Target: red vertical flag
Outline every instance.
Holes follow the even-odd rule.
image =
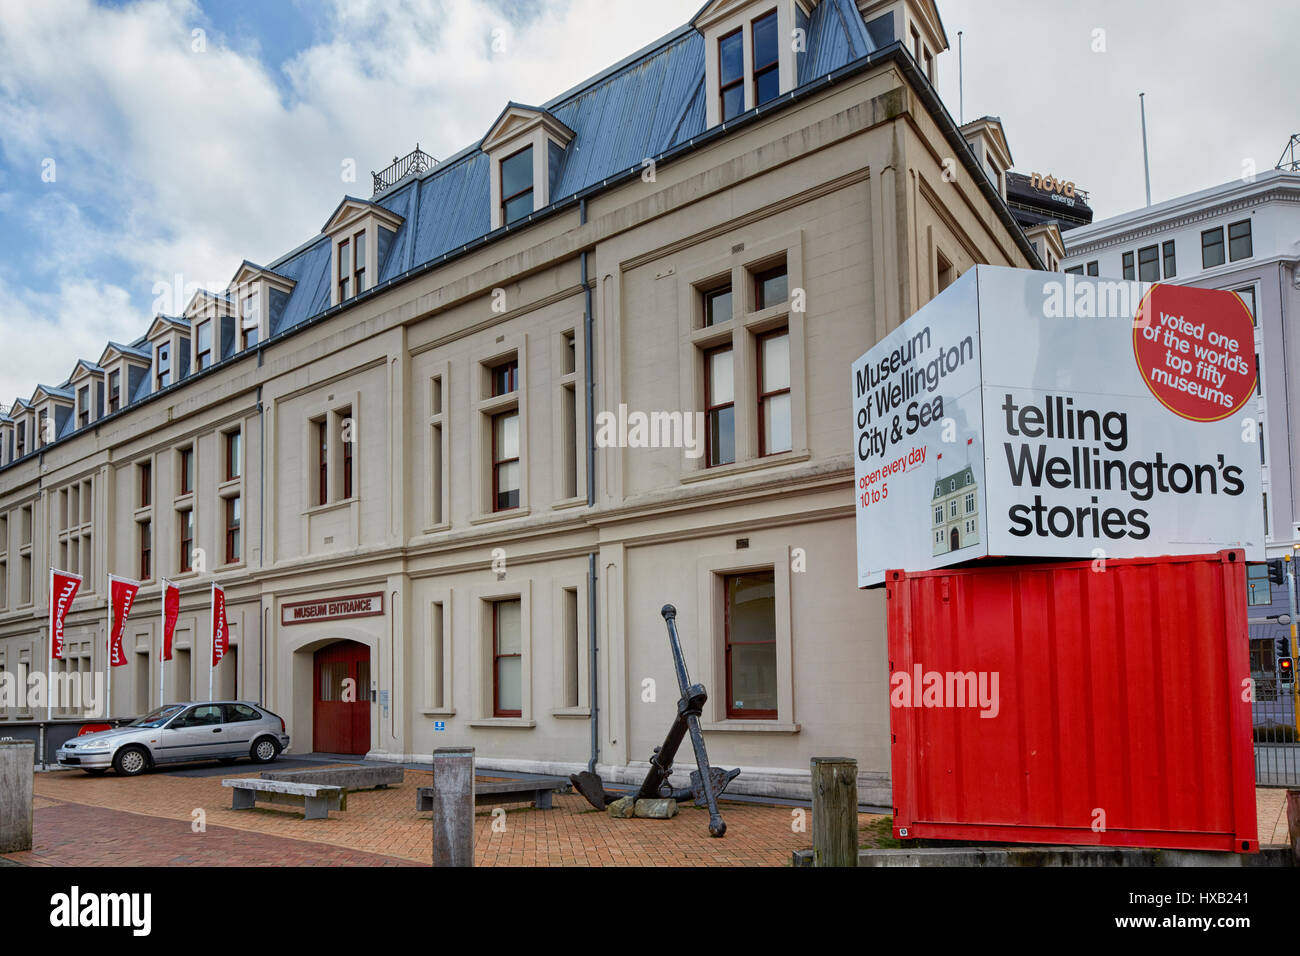
[[[170,582],[163,581],[163,635],[161,660],[166,661],[172,660],[173,638],[179,615],[179,588]]]
[[[110,576],[110,598],[114,623],[109,644],[109,654],[110,666],[122,666],[128,663],[122,647],[122,640],[128,615],[141,585],[135,582]]]
[[[226,615],[226,607],[224,590],[213,583],[212,622],[212,667],[220,664],[225,655],[229,645],[229,630]]]
[[[74,598],[82,580],[80,576],[57,570],[51,569],[50,639],[52,660],[61,660],[63,656],[64,636],[64,624]]]

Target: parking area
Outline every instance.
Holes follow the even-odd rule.
[[[8,862],[38,866],[299,865],[340,866],[427,866],[431,857],[431,814],[415,811],[416,788],[431,785],[430,771],[407,768],[401,786],[349,794],[347,811],[330,813],[329,820],[306,821],[298,810],[260,805],[254,810],[232,811],[230,791],[220,785],[223,778],[258,775],[247,763],[228,767],[206,764],[127,779],[114,776],[92,777],[70,770],[36,774],[34,849],[6,856]],[[708,837],[706,811],[685,804],[674,820],[616,820],[591,808],[579,795],[556,795],[552,811],[508,805],[502,815],[482,806],[476,816],[476,861],[484,866],[786,866],[793,850],[811,846],[809,812],[790,807],[726,801],[722,809],[729,828],[723,840]],[[1285,790],[1261,787],[1256,793],[1261,845],[1286,844]],[[884,816],[861,813],[859,827],[879,834]],[[275,765],[278,770],[300,763],[286,760]]]

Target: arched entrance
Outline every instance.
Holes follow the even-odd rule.
[[[954,551],[959,550],[959,533],[957,528],[952,528],[950,535],[950,551]]]
[[[370,748],[370,650],[366,645],[344,639],[317,650],[313,657],[313,750],[317,752],[348,754],[366,754]]]

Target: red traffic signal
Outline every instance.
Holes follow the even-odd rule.
[[[1294,679],[1294,672],[1295,662],[1293,658],[1289,657],[1283,657],[1278,659],[1277,664],[1277,671],[1279,679],[1282,683],[1291,683]]]

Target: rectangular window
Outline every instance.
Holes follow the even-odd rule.
[[[730,320],[733,315],[731,286],[729,284],[704,293],[704,323],[705,327],[721,324]]]
[[[365,280],[366,242],[366,235],[364,231],[354,235],[353,248],[353,287],[356,295],[364,292],[367,288]]]
[[[16,448],[15,459],[23,457],[26,452],[26,423],[23,421],[19,421],[16,428]]]
[[[776,612],[774,571],[756,571],[724,577],[725,600],[726,716],[731,719],[773,719],[777,717]]]
[[[788,280],[786,266],[783,264],[777,267],[755,274],[755,311],[761,311],[769,307],[786,302],[788,298]]]
[[[139,573],[141,581],[149,581],[152,576],[152,532],[151,521],[146,520],[139,523]]]
[[[37,420],[37,435],[38,447],[43,447],[50,443],[48,423],[48,412],[43,410],[38,413]]]
[[[196,328],[195,338],[196,354],[196,370],[203,370],[212,364],[212,351],[213,347],[212,336],[212,322],[208,320],[199,324]]]
[[[329,499],[328,474],[328,425],[326,419],[316,423],[316,434],[318,457],[318,490],[317,501],[318,505],[325,505]]]
[[[120,369],[109,373],[109,412],[113,413],[118,411],[120,406],[121,393],[120,380],[121,376]]]
[[[235,496],[225,500],[225,559],[227,564],[236,563],[241,559],[241,497]]]
[[[161,390],[171,384],[171,369],[170,348],[169,344],[158,345],[156,352],[156,373],[157,389]]]
[[[193,464],[193,448],[186,448],[179,451],[179,481],[180,485],[179,494],[183,496],[192,493],[194,485]]]
[[[1162,246],[1163,264],[1163,277],[1167,279],[1177,276],[1176,264],[1175,245],[1175,240],[1169,240],[1164,242]]]
[[[958,503],[955,498],[950,501],[950,518],[956,518],[958,514]]]
[[[1201,232],[1203,269],[1208,269],[1224,264],[1224,239],[1222,226]]]
[[[1082,266],[1075,266],[1064,269],[1065,274],[1083,275],[1084,271]]]
[[[1152,245],[1138,250],[1139,279],[1144,282],[1155,282],[1160,279],[1159,254],[1158,246]]]
[[[1255,287],[1252,285],[1232,290],[1240,297],[1247,308],[1251,316],[1253,325],[1257,326],[1256,309],[1256,302]]]
[[[194,526],[192,509],[187,509],[178,512],[179,532],[180,537],[179,544],[179,572],[187,572],[192,570],[192,558]]]
[[[339,297],[339,302],[346,301],[350,296],[351,256],[349,240],[345,239],[339,243],[337,268]]]
[[[706,427],[706,462],[709,467],[735,462],[734,409],[734,375],[732,349],[728,346],[704,353],[705,373]]]
[[[1265,452],[1264,423],[1261,415],[1256,426],[1256,439],[1259,445],[1260,459],[1261,466],[1267,464]]]
[[[759,361],[758,374],[759,456],[791,451],[792,447],[790,379],[790,346],[788,328],[761,336],[758,341]]]
[[[739,28],[719,40],[719,75],[721,108],[720,112],[721,120],[725,122],[744,112],[743,28]]]
[[[502,224],[509,224],[527,216],[534,211],[533,155],[531,145],[503,160],[500,167],[500,185]]]
[[[779,48],[777,18],[776,10],[753,21],[751,26],[754,104],[758,106],[776,98],[780,93],[779,70]]]
[[[498,717],[519,717],[522,713],[522,676],[521,603],[519,599],[492,602],[493,633],[493,716]]]
[[[342,472],[342,491],[344,500],[350,499],[354,496],[353,481],[354,464],[353,459],[353,425],[351,417],[351,408],[340,413],[340,439],[343,453]]]
[[[233,480],[241,476],[241,433],[237,431],[225,434],[225,458],[226,462],[225,475],[225,481]]]
[[[942,524],[944,519],[944,514],[942,506],[937,506],[934,510],[934,524]]]
[[[1252,225],[1249,219],[1228,225],[1229,245],[1229,257],[1231,261],[1237,261],[1245,258],[1249,258],[1253,255],[1252,234]]]
[[[1087,263],[1086,270],[1086,274],[1091,277],[1095,277],[1099,276],[1099,261],[1092,261]]]
[[[1123,278],[1127,280],[1131,280],[1135,279],[1134,253],[1130,252],[1124,252],[1122,258],[1122,270]]]
[[[975,496],[973,492],[966,494],[964,499],[965,513],[970,514],[974,512],[975,508]]]
[[[84,386],[78,390],[79,423],[79,427],[86,427],[90,422],[90,393],[89,386]]]
[[[564,645],[563,678],[560,701],[562,706],[572,708],[580,705],[579,658],[579,628],[578,591],[573,588],[564,588],[562,592],[562,625]]]
[[[1253,563],[1247,565],[1248,606],[1266,606],[1272,604],[1271,583],[1268,577],[1268,569],[1265,563]]]
[[[240,320],[242,341],[241,350],[254,346],[259,340],[260,316],[259,295],[255,289],[243,297],[240,308],[241,314]]]
[[[493,488],[493,511],[503,511],[518,508],[520,503],[521,471],[519,457],[519,415],[517,410],[497,415],[492,418],[493,448],[492,474]]]
[[[506,395],[516,391],[518,387],[518,363],[515,359],[496,366],[491,369],[491,396],[496,397]]]
[[[144,462],[139,465],[138,471],[139,485],[139,494],[138,501],[141,508],[150,506],[152,499],[152,471],[151,462]]]

